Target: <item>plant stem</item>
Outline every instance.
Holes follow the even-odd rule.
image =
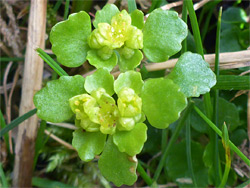
[[[14,61],[12,62],[20,61],[24,61],[24,57],[0,57],[0,62],[5,62]]]
[[[138,163],[137,170],[138,172],[146,183],[148,184],[146,185],[150,185],[149,186],[153,184],[153,180],[149,177],[139,162]]]
[[[216,184],[218,185],[221,180],[221,170],[219,154],[218,143],[218,138],[217,134],[212,134],[212,135],[214,138],[214,151],[215,153],[214,158],[215,174]],[[220,9],[217,25],[216,39],[215,54],[215,72],[217,79],[219,75],[219,63],[220,45],[220,37],[221,19],[221,14],[222,9]],[[219,124],[218,126],[219,113],[219,90],[217,89],[216,88],[214,93],[213,112],[213,121],[218,128]]]
[[[194,109],[198,114],[212,129],[222,138],[222,133],[218,127],[207,117],[206,116],[206,115],[202,113],[200,109],[198,107],[194,106]],[[236,146],[230,141],[229,140],[229,145],[232,150],[249,166],[250,166],[250,161]]]
[[[69,10],[69,8],[70,0],[66,0],[64,12],[64,20],[66,20],[68,16]]]
[[[0,111],[0,125],[1,129],[4,129],[6,127],[6,123],[3,115],[1,109]],[[7,133],[5,136],[4,134],[4,139],[8,153],[9,151],[9,136]]]
[[[178,124],[168,144],[162,155],[162,156],[155,172],[155,174],[153,180],[156,181],[157,181],[160,175],[162,169],[166,160],[167,155],[169,154],[170,150],[174,144],[177,139],[179,135],[180,131],[185,124],[186,123],[184,123],[193,106],[193,102],[190,102],[187,107],[185,111],[183,113],[178,122]]]
[[[32,116],[37,112],[37,109],[36,108],[32,110],[19,117],[14,120],[3,129],[0,132],[0,137],[1,137],[8,132],[14,128],[27,119]]]
[[[135,10],[137,9],[136,2],[135,0],[128,0],[128,9],[129,13],[131,13]]]
[[[194,187],[197,187],[197,185],[194,173],[192,161],[191,146],[191,137],[190,122],[190,115],[188,115],[186,122],[186,151],[187,157],[188,169],[192,179]]]
[[[186,1],[185,0],[183,1],[182,12],[182,19],[186,24],[187,22],[187,10]],[[182,43],[182,51],[181,52],[182,54],[186,52],[187,50],[187,38],[185,38]]]
[[[2,186],[4,187],[8,187],[8,185],[5,174],[4,173],[2,166],[2,163],[0,163],[0,175],[2,182]]]

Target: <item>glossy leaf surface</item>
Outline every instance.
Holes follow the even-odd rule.
[[[135,156],[135,155],[140,153],[143,147],[144,143],[147,139],[147,126],[143,123],[139,123],[135,125],[135,127],[130,131],[120,131],[115,133],[113,137],[113,140],[114,142],[117,146],[120,152],[124,152],[128,154],[130,156]]]
[[[84,80],[85,80],[82,76],[78,75],[74,76],[62,76],[57,80],[51,81],[47,83],[47,86],[42,89],[35,94],[34,99],[34,103],[37,109],[38,109],[37,113],[38,117],[44,120],[56,123],[57,122],[61,122],[67,120],[73,116],[73,112],[71,111],[69,103],[69,99],[74,96],[85,93],[86,92],[84,88]]]
[[[91,65],[95,66],[97,69],[101,68],[105,68],[110,71],[112,70],[117,63],[118,59],[116,54],[113,52],[111,56],[111,57],[106,60],[105,60],[98,55],[98,51],[96,50],[92,50],[88,51],[87,55],[87,59]]]
[[[69,16],[68,20],[60,22],[53,27],[50,34],[50,40],[52,44],[52,50],[57,57],[58,61],[65,66],[70,67],[77,67],[83,64],[86,60],[87,52],[89,49],[87,42],[87,39],[91,32],[91,23],[89,15],[86,12],[82,11],[81,12],[73,14]]]
[[[141,93],[143,111],[147,117],[147,118],[151,125],[157,128],[163,129],[168,127],[170,123],[172,123],[178,119],[182,110],[186,107],[187,101],[185,96],[180,90],[179,86],[173,83],[171,79],[158,78],[156,79],[151,79],[146,81],[142,89],[142,95]]]
[[[209,92],[212,87],[216,84],[216,77],[212,70],[209,68],[209,64],[202,59],[202,58],[203,57],[198,54],[193,53],[189,52],[185,52],[179,59],[174,68],[168,77],[169,78],[173,80],[176,84],[180,86],[181,90],[186,96],[187,97],[199,97],[201,93],[202,94]]]
[[[104,69],[98,69],[96,72],[91,75],[86,77],[85,85],[84,86],[87,92],[90,93],[91,93],[96,90],[100,88],[106,89],[105,90],[108,94],[112,96],[114,93],[114,77],[110,74],[108,70]]]
[[[106,135],[101,133],[100,131],[96,132],[86,132],[82,129],[77,129],[73,134],[73,138],[72,143],[73,147],[77,150],[78,154],[81,159],[82,160],[87,162],[93,159],[94,159],[95,156],[100,154],[103,150],[106,140]]]
[[[121,51],[119,51],[120,56],[118,64],[119,66],[120,71],[124,72],[126,71],[135,69],[141,62],[142,58],[143,60],[143,55],[141,51],[139,50],[133,50],[133,54],[132,56],[128,58],[128,56],[126,54]]]
[[[116,14],[120,12],[118,8],[113,4],[109,4],[105,5],[102,9],[103,10],[98,10],[96,13],[94,22],[93,23],[94,27],[97,28],[98,28],[98,24],[101,23],[106,23],[111,24],[111,18]]]
[[[136,94],[140,94],[142,89],[143,83],[141,76],[142,75],[138,72],[132,71],[128,71],[124,73],[121,73],[118,77],[116,81],[115,79],[114,88],[116,93],[118,94],[120,90],[126,87],[130,88],[134,90]]]
[[[168,60],[170,56],[175,54],[182,49],[181,42],[186,38],[187,34],[187,26],[178,16],[177,12],[172,11],[168,11],[160,9],[156,9],[150,14],[145,24],[143,32],[143,50],[147,58],[153,62],[160,62]]]
[[[99,159],[98,164],[100,170],[102,174],[108,181],[112,181],[115,185],[119,187],[123,184],[128,185],[133,185],[137,179],[136,170],[137,165],[137,161],[136,156],[132,157],[123,152],[120,152],[117,147],[113,142],[113,140],[112,136],[110,136],[106,144],[103,152]]]

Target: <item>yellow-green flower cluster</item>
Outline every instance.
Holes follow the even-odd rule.
[[[112,17],[111,22],[111,24],[105,23],[100,23],[98,24],[98,28],[94,30],[91,34],[88,39],[88,43],[91,49],[98,49],[98,54],[101,58],[105,60],[109,59],[112,55],[113,54],[113,50],[116,49],[126,50],[126,53],[131,52],[127,55],[132,56],[133,54],[133,50],[136,49],[142,49],[143,47],[143,34],[141,30],[136,27],[131,25],[131,18],[129,14],[128,14],[126,10],[123,10]]]
[[[73,97],[69,100],[70,106],[72,110],[76,115],[76,125],[81,127],[88,132],[95,132],[100,130],[104,134],[114,134],[117,128],[121,131],[128,131],[134,128],[135,124],[141,120],[143,116],[141,112],[142,102],[140,97],[135,93],[133,89],[127,88],[125,87],[119,92],[118,97],[118,107],[116,104],[114,99],[102,88],[92,92],[90,95],[86,94],[78,95]]]

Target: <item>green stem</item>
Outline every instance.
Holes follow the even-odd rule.
[[[128,0],[128,9],[129,13],[131,13],[135,10],[137,9],[136,2],[135,0]]]
[[[14,61],[12,62],[20,61],[24,61],[24,58],[22,57],[0,57],[0,62],[5,62]]]
[[[0,163],[0,175],[2,182],[2,186],[4,187],[8,187],[8,185],[5,174],[3,170],[2,163]]]
[[[162,137],[161,144],[162,154],[165,148],[166,148],[167,142],[168,129],[163,129],[162,132]]]
[[[150,185],[149,186],[153,184],[153,180],[149,177],[143,168],[140,163],[138,163],[137,170],[138,172],[146,183],[148,184],[146,185]]]
[[[186,125],[186,151],[187,157],[188,169],[192,178],[193,183],[194,187],[197,187],[197,185],[193,169],[192,159],[191,148],[191,137],[190,122],[190,114],[187,118]]]
[[[53,11],[57,12],[57,11],[60,7],[62,3],[62,0],[57,0],[57,2],[55,6],[53,7]]]
[[[0,125],[1,129],[4,129],[6,127],[6,123],[3,115],[1,109],[0,111]],[[7,134],[5,136],[4,134],[4,139],[6,146],[8,152],[9,150],[9,135]]]
[[[178,122],[178,124],[168,144],[166,148],[163,153],[159,163],[155,172],[154,178],[154,181],[157,181],[160,175],[162,169],[165,163],[167,155],[169,154],[170,150],[174,144],[177,139],[179,135],[180,131],[185,124],[185,121],[192,108],[193,104],[193,102],[190,102],[186,109],[180,118]]]
[[[64,20],[66,20],[68,16],[69,10],[69,8],[70,0],[66,0],[64,12]]]
[[[27,119],[32,116],[37,112],[37,109],[36,108],[32,110],[19,117],[14,120],[3,129],[0,132],[0,137],[1,137],[8,132],[14,128]]]
[[[214,150],[215,154],[214,156],[215,166],[215,174],[216,184],[218,185],[221,180],[221,170],[219,154],[218,143],[218,138],[217,134],[213,134],[214,140]],[[215,72],[217,79],[219,75],[219,62],[220,44],[220,37],[221,19],[221,11],[220,9],[217,25],[216,41],[215,52]],[[219,90],[217,89],[216,88],[214,94],[213,113],[213,121],[218,128],[219,124],[218,126],[219,107]]]
[[[182,12],[182,19],[186,24],[187,22],[187,10],[186,1],[185,0],[183,1]],[[182,51],[181,52],[182,54],[186,52],[187,50],[187,39],[186,37],[182,43]]]
[[[202,113],[200,109],[198,107],[194,106],[194,109],[198,114],[212,129],[222,138],[222,133],[218,127],[207,117],[206,116],[206,115]],[[249,166],[250,166],[250,161],[236,146],[230,141],[229,140],[229,145],[232,150]]]

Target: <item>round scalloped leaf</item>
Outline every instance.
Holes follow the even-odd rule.
[[[180,90],[179,86],[173,83],[171,79],[158,78],[156,79],[151,79],[145,82],[143,87],[141,96],[142,100],[142,108],[148,120],[151,125],[157,128],[163,129],[168,127],[170,123],[172,123],[179,118],[180,114],[187,104],[187,100],[184,94]]]
[[[108,70],[104,69],[99,69],[91,75],[86,77],[85,85],[84,86],[86,90],[88,93],[92,93],[92,92],[97,90],[97,89],[101,88],[105,89],[105,90],[111,97],[114,93],[114,79],[113,75],[110,74]]]
[[[98,28],[98,24],[101,23],[106,23],[111,24],[111,20],[113,16],[120,12],[118,8],[113,4],[106,4],[102,9],[97,11],[95,16],[95,20],[94,20],[93,24],[95,28]]]
[[[139,50],[134,50],[134,53],[132,57],[130,58],[128,58],[122,54],[120,54],[120,57],[118,63],[120,71],[124,72],[130,70],[132,70],[138,66],[143,58],[143,55],[141,51]]]
[[[101,133],[100,131],[96,132],[86,132],[82,129],[77,129],[79,130],[74,131],[73,135],[72,146],[77,150],[78,154],[81,159],[82,160],[86,162],[91,161],[95,156],[100,154],[103,150],[106,140],[106,135]]]
[[[187,52],[182,55],[181,56],[178,61],[174,68],[168,77],[169,78],[173,80],[176,84],[180,86],[181,90],[186,96],[187,97],[199,97],[201,93],[202,94],[209,92],[212,87],[216,84],[216,77],[212,70],[209,68],[209,64],[203,60],[201,55],[189,52]]]
[[[136,156],[132,157],[123,152],[120,152],[117,147],[113,142],[113,140],[112,136],[110,136],[105,146],[104,150],[99,159],[98,164],[100,170],[102,174],[107,180],[112,182],[117,186],[119,187],[124,184],[127,185],[133,185],[137,179],[136,171],[138,160],[137,162]]]
[[[140,94],[143,85],[143,81],[140,73],[135,71],[128,71],[124,73],[121,73],[118,77],[116,81],[115,79],[114,86],[115,91],[118,95],[119,92],[122,88],[126,87],[130,88],[134,90],[136,94]]]
[[[131,16],[132,21],[132,25],[135,26],[139,29],[143,29],[144,25],[144,16],[143,12],[137,9],[136,9],[131,13],[130,17]]]
[[[117,55],[116,55],[114,51],[112,55],[109,59],[105,60],[103,59],[97,54],[97,50],[92,50],[88,51],[87,55],[87,59],[91,65],[95,66],[97,69],[101,68],[105,68],[110,71],[112,70],[117,63],[118,61]]]
[[[151,13],[146,21],[143,32],[143,50],[146,56],[150,61],[155,62],[160,62],[168,60],[170,56],[175,54],[182,49],[181,43],[186,37],[188,32],[186,23],[179,18],[177,12],[167,10],[157,9]]]
[[[91,32],[91,21],[89,16],[86,12],[82,11],[81,12],[72,14],[69,16],[68,20],[57,23],[52,29],[50,35],[50,40],[52,44],[52,50],[57,57],[57,60],[63,65],[69,67],[77,67],[83,64],[86,60],[87,52],[89,49],[87,42],[87,39]]]
[[[113,139],[113,141],[117,146],[120,152],[124,152],[128,154],[130,156],[135,156],[135,155],[140,153],[143,147],[144,143],[147,139],[147,126],[143,123],[139,123],[135,125],[135,127],[130,131],[118,131],[114,134]]]
[[[38,117],[44,120],[56,123],[64,121],[70,119],[73,115],[73,113],[70,107],[69,103],[69,99],[77,95],[82,94],[86,92],[84,88],[84,79],[81,75],[77,75],[75,76],[62,76],[57,80],[51,81],[47,83],[47,86],[43,88],[35,94],[33,101],[37,109],[37,113]]]

